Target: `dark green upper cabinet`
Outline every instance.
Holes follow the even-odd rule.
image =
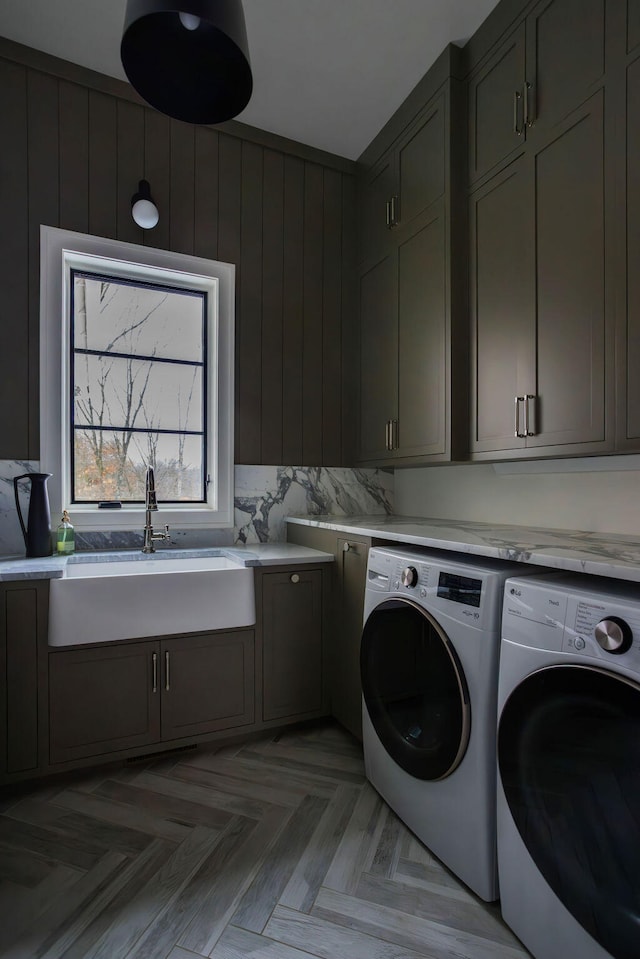
[[[533,188],[522,156],[485,184],[471,197],[470,212],[471,255],[470,260],[470,294],[472,357],[471,412],[472,416],[471,451],[518,449],[524,442],[515,436],[515,397],[535,392],[535,326],[534,267],[535,261]]]
[[[360,185],[359,259],[367,264],[384,252],[388,244],[388,232],[391,226],[391,201],[397,190],[396,182],[394,154],[390,151],[370,170],[362,177]]]
[[[603,0],[546,0],[537,4],[509,41],[503,43],[470,82],[471,98],[510,52],[519,49],[518,37],[526,38],[526,65],[515,116],[521,142],[518,158],[505,165],[495,153],[491,177],[483,176],[490,168],[473,163],[470,202],[470,302],[472,353],[471,456],[475,459],[606,453],[614,448],[613,409],[613,350],[614,306],[610,288],[614,271],[610,224],[615,201],[610,130],[613,93],[605,84],[605,6]],[[479,116],[471,111],[471,133]]]
[[[626,33],[618,45],[616,62],[620,65],[615,74],[616,98],[620,105],[618,122],[616,126],[616,167],[619,199],[616,214],[617,245],[621,251],[617,302],[620,306],[616,331],[617,445],[622,450],[638,450],[640,446],[640,379],[637,374],[640,364],[640,229],[640,167],[637,160],[640,155],[640,4],[635,0],[628,0],[626,15]]]
[[[397,260],[391,252],[364,270],[360,277],[359,305],[360,311],[360,458],[364,460],[386,460],[389,456],[389,425],[392,419],[397,419],[398,397],[398,365],[397,358],[398,338],[397,293]]]
[[[631,54],[640,44],[640,4],[635,0],[627,0],[627,36],[626,51]]]
[[[525,83],[530,83],[527,137],[545,135],[557,124],[561,122],[603,84],[605,65],[605,0],[542,0],[529,15],[526,23],[527,43]]]
[[[459,137],[462,121],[461,83],[449,75],[426,97],[400,132],[394,129],[395,138],[378,160],[363,169],[360,194],[360,416],[359,463],[400,465],[450,460],[459,435],[459,412],[467,392],[459,382],[454,401],[452,395],[457,354],[466,338],[454,335],[464,318],[456,296],[467,258],[458,246],[462,232],[459,201],[459,172],[463,161]]]
[[[389,249],[389,232],[407,225],[433,202],[444,193],[446,185],[445,168],[445,112],[441,104],[437,104],[420,116],[409,128],[404,135],[372,168],[367,170],[361,179],[360,192],[360,261],[366,265]]]
[[[523,79],[525,72],[525,26],[523,22],[510,38],[503,43],[473,75],[468,85],[469,131],[469,175],[471,183],[495,169],[498,164],[521,151],[524,141],[522,117],[522,105]]]
[[[605,58],[605,0],[541,0],[511,34],[472,71],[468,86],[469,118],[469,174],[471,183],[478,181],[518,155],[528,141],[548,137],[551,130],[591,95],[603,83]]]
[[[395,151],[397,166],[397,182],[398,186],[396,206],[393,210],[393,226],[406,227],[439,198],[444,195],[447,183],[445,170],[446,152],[446,105],[443,99],[428,109],[426,113],[407,133],[401,140]]]
[[[627,168],[627,300],[628,317],[626,369],[627,389],[626,423],[627,427],[625,439],[633,438],[636,446],[640,436],[640,379],[637,374],[640,364],[640,272],[638,268],[640,257],[640,175],[637,159],[640,155],[640,57],[631,64],[628,71],[627,94],[628,111],[627,126],[627,147],[629,162]]]

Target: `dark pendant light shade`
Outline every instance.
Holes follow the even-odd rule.
[[[123,35],[121,45],[121,59],[129,81],[145,101],[162,113],[179,120],[194,123],[219,123],[232,118],[242,111],[250,99],[253,83],[249,59],[245,22],[241,0],[127,0]]]

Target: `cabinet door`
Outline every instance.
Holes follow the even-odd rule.
[[[362,739],[362,714],[360,664],[360,643],[362,631],[367,562],[370,541],[363,542],[345,538],[338,538],[337,543],[338,586],[339,590],[331,663],[332,700],[331,704],[332,714],[357,738]]]
[[[527,447],[586,443],[603,444],[606,438],[605,405],[606,394],[605,331],[609,324],[605,299],[605,185],[603,117],[603,94],[599,91],[585,106],[580,115],[574,113],[557,135],[535,158],[537,349],[537,422],[535,435],[527,439]]]
[[[394,155],[389,151],[360,183],[360,260],[366,264],[383,253],[388,246],[390,231],[390,209],[387,204],[397,191],[395,174]]]
[[[468,87],[469,109],[469,169],[470,181],[474,182],[488,173],[500,163],[523,148],[524,143],[522,94],[525,75],[525,24],[523,24],[508,38],[470,80]]]
[[[159,692],[158,643],[109,644],[93,648],[78,647],[72,650],[49,652],[50,760],[52,764],[86,757],[104,755],[121,750],[153,744],[159,740],[160,696]]]
[[[253,629],[195,635],[166,640],[161,643],[162,678],[162,740],[172,740],[246,725],[254,721],[254,634]]]
[[[45,760],[39,749],[39,717],[46,716],[46,692],[43,687],[41,661],[46,654],[47,603],[48,583],[13,584],[3,587],[0,594],[0,772],[10,775],[36,771]]]
[[[445,106],[443,98],[439,98],[423,117],[413,125],[397,147],[397,162],[399,199],[396,204],[396,218],[399,226],[404,228],[440,197],[444,194],[446,181],[445,170]]]
[[[535,393],[534,233],[532,183],[524,158],[520,158],[486,184],[471,197],[470,218],[471,245],[470,256],[470,300],[472,323],[472,407],[471,452],[506,450],[522,448],[525,440],[515,437],[515,397]]]
[[[542,135],[547,136],[553,127],[583,103],[603,80],[605,64],[605,0],[542,0],[527,18],[526,29],[527,43],[526,66],[526,79],[532,85],[529,92],[531,129],[527,132],[528,139],[536,140]]]
[[[437,203],[423,216],[413,223],[411,234],[403,238],[398,247],[398,428],[396,456],[413,456],[445,453],[448,414],[447,397],[449,374],[447,357],[446,244],[444,203]]]
[[[627,73],[626,162],[623,168],[626,185],[627,214],[624,224],[625,234],[622,241],[626,248],[626,307],[620,328],[619,345],[619,356],[622,384],[620,392],[618,443],[623,448],[637,448],[640,437],[640,378],[637,373],[640,368],[640,255],[640,166],[636,160],[640,155],[640,57],[629,65]],[[640,7],[638,7],[638,38],[640,42]]]
[[[387,422],[397,418],[398,377],[397,358],[398,335],[397,322],[397,280],[395,256],[390,253],[365,272],[360,282],[360,461],[391,459],[391,453],[387,448]]]
[[[627,0],[627,44],[626,49],[629,54],[640,44],[640,4],[635,0]]]
[[[302,570],[293,572],[267,573],[262,578],[263,670],[263,719],[267,721],[298,715],[321,712],[323,704],[323,659],[322,570]]]

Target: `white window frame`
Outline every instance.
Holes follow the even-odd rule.
[[[41,227],[40,340],[40,469],[52,474],[48,486],[54,522],[64,508],[70,509],[74,526],[80,530],[117,530],[143,528],[145,505],[123,503],[121,509],[99,509],[97,504],[70,504],[71,491],[70,330],[70,273],[72,268],[168,284],[207,293],[207,307],[209,391],[207,413],[208,432],[206,473],[213,481],[207,485],[207,503],[162,505],[160,489],[158,522],[179,528],[228,528],[233,526],[234,342],[235,312],[235,265],[44,226]]]

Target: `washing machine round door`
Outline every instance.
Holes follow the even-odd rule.
[[[468,691],[459,659],[448,637],[429,613],[415,603],[401,599],[383,601],[372,611],[365,624],[361,644],[361,677],[364,701],[376,733],[388,753],[399,766],[414,777],[424,780],[440,780],[451,774],[463,758],[469,739],[471,717]]]
[[[531,674],[515,689],[506,703],[499,721],[498,756],[501,781],[512,818],[532,860],[554,893],[585,930],[615,959],[638,959],[640,944],[640,686],[622,676],[597,667],[558,665]]]

